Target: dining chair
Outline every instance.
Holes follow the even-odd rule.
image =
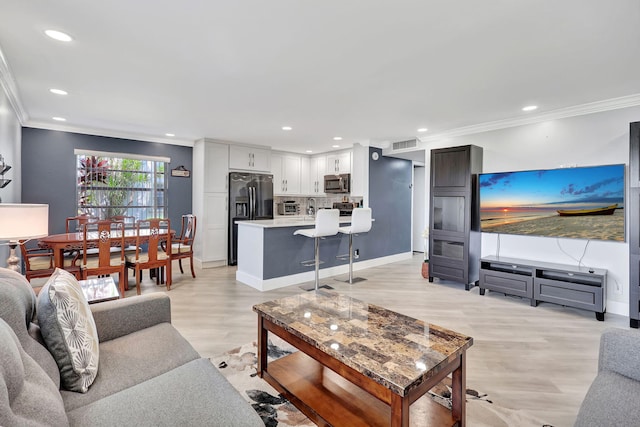
[[[34,278],[46,278],[52,275],[55,270],[54,259],[54,255],[52,249],[37,248],[39,247],[28,248],[26,244],[27,240],[21,240],[19,244],[24,265],[24,275],[29,282]],[[65,257],[64,262],[64,269],[75,275],[77,279],[81,279],[80,267],[74,265],[74,257]]]
[[[83,226],[83,236],[82,259],[81,269],[82,279],[85,280],[90,276],[106,276],[115,273],[119,273],[119,286],[121,299],[123,298],[127,280],[124,247],[125,243],[124,222],[105,220],[101,220],[96,222],[88,223]],[[91,255],[90,250],[97,247],[97,255]]]
[[[172,261],[177,259],[179,264],[181,274],[184,274],[182,263],[182,259],[189,258],[192,277],[196,279],[193,260],[193,245],[195,237],[197,221],[195,215],[191,214],[182,215],[182,222],[181,231],[179,237],[172,239],[170,255]],[[166,245],[163,241],[162,247],[165,252],[169,253]]]
[[[156,279],[156,283],[159,284],[162,269],[165,267],[167,272],[166,283],[167,292],[170,290],[171,282],[171,257],[162,249],[161,244],[164,240],[166,247],[171,247],[171,228],[169,219],[154,218],[136,221],[136,248],[135,253],[126,255],[126,268],[134,270],[136,279],[136,286],[137,294],[140,295],[141,270],[152,269],[157,270]],[[145,251],[143,247],[147,240]]]
[[[96,217],[88,214],[81,214],[81,215],[69,217],[66,218],[66,225],[65,227],[66,233],[69,233],[82,231],[82,226],[90,222],[98,220]]]

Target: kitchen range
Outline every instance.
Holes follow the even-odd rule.
[[[333,209],[338,209],[340,212],[339,216],[351,216],[354,208],[354,203],[350,202],[334,202],[333,205]]]

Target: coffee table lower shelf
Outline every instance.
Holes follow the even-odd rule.
[[[391,407],[302,352],[298,351],[292,354],[268,363],[267,369],[263,373],[263,378],[314,422],[319,425],[344,426],[389,426],[391,418]],[[426,415],[420,419],[413,418],[419,425],[452,426],[456,424],[450,410],[435,402],[428,396],[424,396],[413,405],[420,405]]]

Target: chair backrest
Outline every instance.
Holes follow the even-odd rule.
[[[136,259],[139,259],[140,249],[146,239],[148,246],[147,251],[148,259],[147,263],[151,264],[159,261],[158,255],[159,251],[159,247],[162,240],[166,241],[166,247],[171,247],[171,234],[170,219],[153,218],[151,219],[140,220],[136,222]],[[144,238],[148,235],[148,239]]]
[[[339,225],[339,209],[321,209],[316,212],[315,225],[316,233],[314,234],[318,237],[335,235],[338,233]]]
[[[195,215],[191,214],[182,215],[182,225],[181,232],[179,240],[182,245],[192,246],[195,238],[196,228],[196,219]]]
[[[355,208],[352,212],[352,216],[351,227],[350,229],[351,233],[364,233],[370,231],[372,224],[372,213],[371,208]]]
[[[70,233],[80,231],[82,231],[82,227],[86,224],[93,221],[97,220],[97,218],[93,216],[86,214],[82,214],[84,215],[80,215],[66,218],[66,226],[65,224],[66,233]]]
[[[124,215],[116,215],[109,218],[107,218],[113,221],[119,221],[123,222],[126,228],[133,228],[135,225],[135,218],[134,216]]]
[[[118,247],[120,251],[121,264],[124,263],[124,248],[125,242],[124,223],[120,221],[100,220],[100,221],[88,223],[83,226],[83,268],[86,268],[89,255],[88,249],[98,248],[98,264],[99,268],[108,268],[113,266],[111,259],[114,252],[110,251],[112,247]],[[97,272],[94,274],[101,274]]]

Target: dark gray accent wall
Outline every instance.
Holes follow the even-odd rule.
[[[75,205],[76,201],[75,184],[76,177],[74,149],[80,149],[154,156],[170,157],[170,170],[183,164],[187,170],[192,170],[192,147],[187,147],[158,143],[49,130],[30,128],[22,128],[22,203],[49,203],[49,234],[56,234],[65,232],[65,218],[76,214]],[[169,176],[168,189],[169,216],[173,228],[179,231],[181,215],[192,212],[192,178],[173,177]]]
[[[367,244],[373,246],[374,258],[412,251],[411,238],[411,215],[412,211],[411,200],[411,191],[412,162],[408,160],[382,156],[382,150],[374,147],[369,147],[369,205],[372,210],[372,215],[375,220]],[[378,152],[378,160],[373,160],[371,156],[373,152]]]

